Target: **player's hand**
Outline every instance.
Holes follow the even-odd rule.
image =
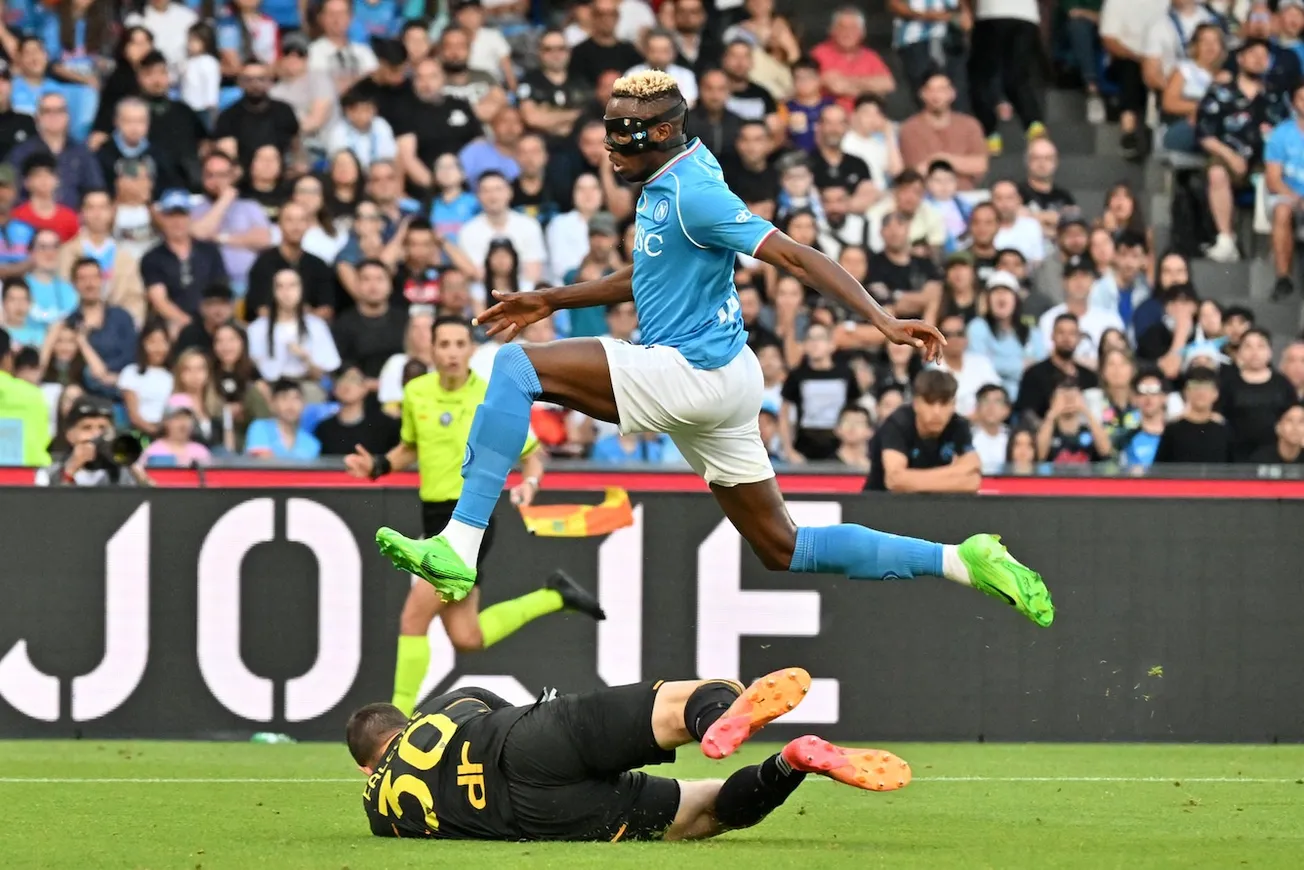
[[[524,481],[511,489],[509,495],[512,504],[519,507],[528,507],[532,502],[537,490],[536,486],[532,483],[528,481]]]
[[[370,478],[374,469],[374,458],[362,445],[355,445],[355,453],[346,456],[344,460],[347,473],[356,478]]]
[[[498,301],[479,315],[472,324],[486,326],[486,337],[501,335],[503,342],[509,342],[524,328],[551,315],[553,310],[546,293],[538,292],[515,293],[499,291],[493,291],[492,296]]]
[[[887,339],[895,344],[909,345],[919,349],[924,362],[932,362],[941,358],[941,349],[947,343],[944,337],[935,327],[920,320],[905,320],[893,318],[879,327]]]

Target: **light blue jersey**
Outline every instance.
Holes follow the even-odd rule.
[[[1264,159],[1266,163],[1281,164],[1284,184],[1295,194],[1304,194],[1304,134],[1295,118],[1292,117],[1272,130],[1266,141]]]
[[[740,303],[732,280],[737,251],[751,256],[775,229],[770,222],[752,213],[726,185],[718,162],[700,140],[693,139],[687,150],[663,166],[647,181],[637,204],[634,252],[633,290],[642,344],[675,347],[694,368],[712,370],[725,366],[742,351],[747,337],[739,311]]]

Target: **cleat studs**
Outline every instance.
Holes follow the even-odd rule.
[[[797,672],[794,670],[790,670],[787,675],[791,679],[797,679]]]
[[[885,787],[883,782],[881,781],[879,782],[878,783],[878,788],[881,790]]]
[[[790,710],[794,708],[795,706],[794,702],[790,701],[786,704],[787,709]]]
[[[801,690],[803,694],[807,694],[809,691],[810,687],[808,686],[802,686]]]
[[[776,681],[772,679],[768,679],[766,683],[767,687],[771,687],[772,688],[776,685]]]

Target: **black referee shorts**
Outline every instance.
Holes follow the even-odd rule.
[[[455,500],[440,502],[422,502],[422,528],[424,537],[430,538],[439,535],[451,519],[457,503]],[[485,531],[477,562],[477,586],[480,578],[478,571],[493,544],[495,524],[492,516]]]
[[[505,740],[500,763],[505,776],[513,814],[523,835],[532,840],[602,841],[659,839],[675,819],[681,794],[677,780],[634,772],[636,768],[673,761],[676,753],[658,747],[652,731],[652,712],[658,683],[648,682],[562,697],[538,704],[517,721]]]

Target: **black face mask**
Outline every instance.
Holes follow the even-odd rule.
[[[443,62],[443,67],[446,74],[455,75],[459,75],[467,71],[468,67],[467,63],[463,62],[458,63],[447,60]]]
[[[659,142],[651,140],[650,132],[661,123],[681,121],[687,112],[687,104],[682,100],[674,106],[652,117],[646,119],[629,117],[604,118],[607,132],[605,144],[615,152],[624,155],[635,155],[650,151],[668,151],[684,146],[687,141],[686,133],[681,129],[679,133]]]

